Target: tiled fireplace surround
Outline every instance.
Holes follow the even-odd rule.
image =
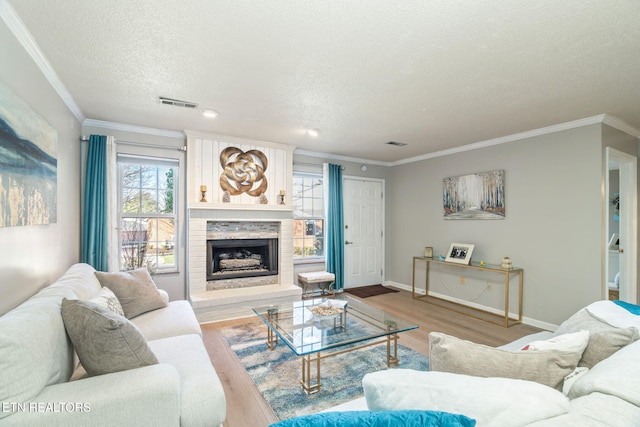
[[[294,147],[289,145],[185,130],[187,137],[187,189],[188,231],[187,276],[190,298],[199,321],[203,322],[254,315],[250,307],[301,298],[301,289],[294,283],[293,260],[293,208],[290,197],[292,189]],[[250,234],[258,237],[262,232],[278,238],[278,275],[252,278],[239,287],[237,282],[228,287],[222,284],[207,287],[206,271],[207,243],[207,234],[216,236],[223,231],[229,231],[232,238]],[[243,169],[254,151],[260,151],[268,161],[264,165],[264,175],[267,185],[261,197],[255,197],[246,192],[229,196],[224,193],[220,181],[232,161],[234,166]],[[236,151],[245,153],[244,157],[221,158],[221,153],[231,147]],[[206,198],[201,193],[200,188],[206,189]],[[280,202],[280,195],[287,195],[284,199]]]
[[[252,209],[248,207],[220,209],[211,209],[206,206],[189,208],[189,238],[188,277],[189,289],[193,305],[200,321],[214,321],[223,318],[240,317],[252,314],[250,307],[287,299],[299,299],[301,291],[293,282],[293,222],[291,210],[272,210],[266,207],[259,209]],[[206,272],[207,256],[207,239],[274,238],[278,238],[278,275],[237,279],[231,279],[221,284],[207,286]]]

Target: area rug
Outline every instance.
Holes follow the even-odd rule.
[[[377,345],[323,359],[321,363],[321,391],[308,396],[300,387],[301,369],[301,360],[282,341],[273,352],[266,347],[267,328],[264,324],[251,323],[221,329],[220,332],[240,361],[259,390],[278,418],[282,420],[296,416],[314,413],[354,399],[363,395],[361,380],[366,373],[386,369],[386,344]],[[399,344],[398,353],[400,363],[398,368],[407,368],[419,370],[428,370],[428,357]]]
[[[361,298],[365,298],[383,294],[399,292],[400,291],[387,287],[383,286],[379,284],[377,285],[372,285],[353,288],[348,289],[344,289],[344,291],[351,294]]]

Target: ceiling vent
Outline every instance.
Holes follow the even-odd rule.
[[[392,141],[390,141],[385,144],[396,146],[402,147],[408,145],[405,143],[398,142]]]
[[[159,99],[161,103],[161,104],[192,109],[196,109],[199,105],[196,103],[185,101],[178,100],[160,96]]]

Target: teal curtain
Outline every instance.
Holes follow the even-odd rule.
[[[344,289],[344,227],[343,204],[342,177],[342,165],[328,164],[328,182],[327,233],[327,266],[326,264],[327,271],[335,275],[335,290]]]
[[[97,271],[108,271],[108,236],[107,177],[107,137],[102,135],[91,135],[90,137],[87,155],[85,184],[82,241],[82,261],[93,266]]]

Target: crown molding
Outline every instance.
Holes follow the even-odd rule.
[[[624,121],[613,116],[604,114],[602,122],[607,125],[617,129],[621,131],[637,138],[640,138],[640,130],[633,127]]]
[[[370,165],[389,166],[393,166],[392,162],[378,161],[369,159],[344,156],[337,155],[319,152],[298,149],[294,152],[297,154],[326,159],[346,161],[358,163],[366,163]]]
[[[21,20],[7,0],[0,0],[0,16],[11,32],[29,55],[34,61],[45,77],[78,121],[82,123],[86,118],[71,95],[40,49],[36,42]]]
[[[274,142],[233,136],[189,130],[184,131],[187,137],[194,138],[198,138],[206,140],[218,140],[240,144],[251,145],[261,145],[264,147],[268,147],[278,149],[282,149],[289,152],[293,152],[296,147],[292,145],[288,144]]]
[[[617,128],[628,133],[628,129],[635,130],[630,126],[625,124],[624,122],[606,114],[594,116],[549,126],[506,136],[478,142],[414,157],[404,159],[388,163],[388,166],[394,166],[455,154],[478,149],[517,141],[525,139],[572,129],[593,124],[605,123]],[[626,130],[622,129],[623,125],[626,125]],[[637,135],[637,129],[635,134]]]
[[[181,139],[184,140],[185,136],[185,132],[167,130],[127,124],[91,119],[86,119],[82,122],[82,126],[103,128],[107,129],[131,132],[165,137]]]

